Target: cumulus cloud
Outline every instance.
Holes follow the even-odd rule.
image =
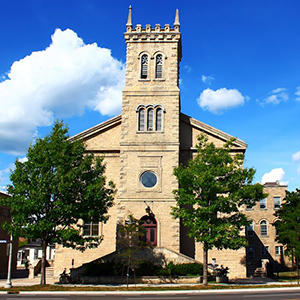
[[[269,173],[265,173],[262,178],[261,183],[263,184],[267,182],[274,182],[278,181],[283,184],[287,184],[287,182],[283,182],[282,180],[284,179],[285,171],[281,168],[274,168],[276,169],[272,169]]]
[[[208,88],[203,91],[197,101],[199,105],[202,109],[207,110],[215,114],[219,114],[228,109],[233,108],[240,106],[244,104],[245,98],[238,90],[234,89],[230,89],[222,88],[215,91]]]
[[[285,88],[278,88],[273,90],[272,89],[271,94],[273,94],[264,99],[263,100],[261,103],[262,105],[271,104],[277,105],[282,102],[286,102],[289,98],[289,97],[286,91],[288,90]]]
[[[297,162],[298,161],[300,160],[300,151],[298,151],[298,152],[293,154],[292,157],[293,161]]]
[[[113,115],[120,112],[122,99],[121,92],[124,84],[125,74],[124,64],[112,57],[110,50],[98,47],[96,43],[86,45],[71,29],[63,30],[57,29],[52,36],[52,43],[45,50],[31,53],[31,55],[13,63],[6,79],[0,82],[0,102],[1,106],[0,117],[0,150],[10,153],[17,154],[23,153],[25,148],[32,139],[37,136],[37,127],[42,126],[50,126],[54,119],[80,115],[87,109],[95,110],[104,115]]]
[[[201,79],[203,83],[208,84],[206,85],[210,85],[211,84],[213,80],[215,80],[214,76],[210,75],[207,76],[203,75],[202,75]]]

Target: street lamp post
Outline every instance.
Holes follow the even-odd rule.
[[[13,250],[13,236],[11,233],[10,237],[9,248],[9,253],[8,266],[7,281],[5,287],[6,288],[12,288],[11,275],[12,262]]]

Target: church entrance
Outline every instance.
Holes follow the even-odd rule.
[[[156,220],[153,216],[149,215],[146,215],[141,218],[141,221],[143,221],[142,225],[144,226],[145,230],[145,232],[144,241],[149,243],[156,247],[157,243],[157,224]]]

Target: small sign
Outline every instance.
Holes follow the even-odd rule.
[[[212,262],[213,268],[216,264],[216,258],[212,258]]]
[[[0,244],[7,244],[8,243],[7,240],[0,240]]]

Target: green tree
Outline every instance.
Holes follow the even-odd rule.
[[[214,247],[218,249],[233,249],[235,250],[247,245],[246,237],[241,234],[243,227],[250,224],[246,216],[241,209],[243,205],[254,206],[256,201],[264,197],[262,184],[251,184],[256,171],[252,168],[243,168],[243,163],[244,155],[241,153],[234,153],[233,147],[235,139],[231,139],[221,147],[216,147],[213,143],[209,143],[207,137],[202,135],[198,138],[197,153],[195,158],[189,161],[188,166],[180,166],[175,169],[174,173],[177,178],[180,187],[174,191],[175,197],[177,204],[173,209],[172,215],[176,218],[180,218],[183,225],[189,228],[188,236],[203,244],[203,284],[207,286],[208,262],[208,251]]]
[[[126,266],[127,284],[128,288],[128,278],[130,269],[134,269],[138,268],[143,259],[138,253],[140,249],[152,247],[149,244],[145,242],[145,229],[142,223],[144,222],[135,218],[129,214],[128,219],[125,223],[119,223],[117,227],[117,244],[118,256],[120,260],[123,265],[123,270]]]
[[[287,191],[286,194],[285,201],[280,208],[274,215],[279,219],[274,223],[275,228],[276,226],[277,236],[276,240],[284,245],[285,245],[285,254],[291,257],[293,262],[295,260],[297,268],[297,280],[299,285],[299,269],[300,247],[300,190],[296,188],[296,191],[291,192]]]
[[[41,241],[43,251],[41,284],[46,284],[45,272],[46,262],[46,249],[49,244],[56,243],[83,251],[87,248],[96,247],[101,241],[103,237],[86,237],[82,235],[82,222],[106,222],[108,218],[107,211],[113,204],[113,197],[116,189],[112,182],[107,183],[104,175],[105,169],[103,159],[86,153],[85,145],[80,140],[70,141],[67,127],[61,122],[56,122],[50,134],[42,139],[38,139],[34,145],[30,145],[27,152],[27,162],[16,161],[15,167],[10,176],[11,183],[8,187],[8,192],[12,196],[1,202],[11,208],[12,224],[5,224],[5,228],[15,236],[19,236]]]

